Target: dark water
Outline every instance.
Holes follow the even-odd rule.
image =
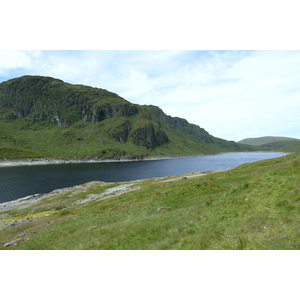
[[[172,176],[189,173],[216,170],[223,170],[233,168],[239,165],[250,162],[283,156],[285,154],[273,153],[226,153],[226,154],[203,156],[188,158],[167,159],[154,161],[148,161],[101,163],[83,163],[31,166],[9,167],[0,167],[0,202],[6,202],[34,194],[41,193],[47,193],[59,188],[68,187],[92,181],[101,181],[110,182],[127,181],[157,177]]]

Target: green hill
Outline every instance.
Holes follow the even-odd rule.
[[[288,152],[300,152],[300,140],[291,141],[293,140],[289,141],[284,141],[271,143],[258,147],[263,151],[271,151]]]
[[[249,145],[256,147],[258,147],[258,150],[267,151],[271,151],[292,152],[300,152],[300,141],[299,139],[284,137],[276,137],[268,136],[266,137],[254,138],[250,138],[239,141],[238,143]]]
[[[55,78],[38,76],[25,76],[0,83],[0,158],[20,158],[35,157],[58,158],[141,158],[147,156],[204,154],[233,151],[252,151],[253,147],[213,137],[206,131],[198,126],[189,123],[184,119],[167,116],[159,107],[133,104],[118,95],[107,90],[80,85],[69,84]]]
[[[113,183],[93,182],[78,186],[57,191],[20,202],[16,207],[12,202],[0,204],[0,249],[151,249],[261,249],[288,249],[300,250],[299,206],[300,202],[300,154],[291,154],[283,157],[246,164],[232,170],[202,174],[193,174],[171,178],[152,179],[122,183]]]
[[[299,141],[298,139],[286,137],[267,136],[266,137],[252,138],[243,139],[243,140],[237,142],[240,143],[255,146],[261,146],[266,144],[278,142],[295,141]]]

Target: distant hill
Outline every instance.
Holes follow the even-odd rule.
[[[259,146],[267,144],[276,142],[289,141],[300,141],[300,140],[293,138],[285,137],[269,136],[265,136],[267,137],[250,138],[244,139],[240,141],[237,142],[239,143],[246,144],[254,146]]]
[[[9,80],[0,84],[0,158],[44,157],[49,158],[141,158],[147,156],[204,154],[235,151],[252,151],[253,147],[214,137],[205,130],[196,125],[188,123],[185,119],[167,116],[159,107],[133,104],[116,94],[106,90],[82,85],[75,85],[66,83],[61,80],[42,76],[25,76]]]
[[[277,137],[267,136],[265,137],[244,139],[238,142],[239,143],[256,147],[260,150],[267,151],[271,151],[292,152],[300,152],[300,140],[298,139],[286,137]]]

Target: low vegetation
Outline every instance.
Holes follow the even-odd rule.
[[[54,192],[43,196],[40,200],[29,205],[25,201],[15,208],[1,206],[0,215],[0,249],[207,249],[300,249],[300,228],[299,219],[300,197],[300,154],[291,154],[283,157],[243,165],[232,170],[202,174],[190,174],[183,177],[161,178],[122,183],[107,183],[95,182]]]
[[[207,154],[212,153],[255,150],[250,146],[228,141],[211,136],[207,131],[180,118],[167,116],[159,107],[133,104],[114,93],[101,89],[80,85],[72,85],[51,77],[33,76],[24,76],[0,83],[0,159],[25,158],[41,157],[48,158],[80,159],[89,158],[139,158],[147,156],[178,155]]]
[[[254,147],[257,147],[258,150],[265,151],[270,151],[291,152],[300,152],[300,141],[299,139],[284,137],[278,137],[266,136],[268,137],[253,138],[245,139],[238,142],[245,145],[250,145]]]

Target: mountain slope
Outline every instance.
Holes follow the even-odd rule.
[[[239,143],[246,144],[254,146],[259,146],[267,144],[276,142],[289,141],[297,141],[297,139],[293,138],[286,137],[268,136],[265,137],[251,138],[244,139],[240,141],[237,142]]]
[[[107,90],[80,85],[73,85],[51,77],[33,76],[25,76],[0,83],[0,158],[31,157],[76,158],[96,157],[101,158],[129,158],[160,155],[180,155],[203,154],[231,151],[248,151],[254,148],[250,146],[239,144],[216,138],[200,127],[189,123],[185,119],[168,117],[159,107],[133,104],[118,95]]]
[[[250,138],[239,141],[238,143],[254,146],[263,151],[272,151],[293,152],[300,152],[300,140],[298,139],[286,137],[276,137],[269,136],[265,137],[255,138]]]

